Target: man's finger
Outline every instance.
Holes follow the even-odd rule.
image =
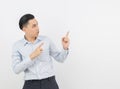
[[[42,47],[44,43],[42,43],[38,46],[41,48]]]
[[[69,30],[66,35],[67,38],[69,35]]]
[[[40,47],[40,51],[43,51],[42,47],[41,49]]]
[[[69,39],[65,37],[63,37],[62,40],[63,41],[67,43],[68,41],[69,43]]]

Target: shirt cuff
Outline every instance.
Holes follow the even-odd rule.
[[[68,49],[64,49],[63,47],[63,51],[67,54],[69,53],[69,47]]]

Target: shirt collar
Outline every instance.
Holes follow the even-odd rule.
[[[27,44],[32,43],[28,41],[24,38],[26,37],[23,38],[24,46]],[[41,37],[42,36],[38,36],[35,41],[36,42],[43,40],[41,38]]]

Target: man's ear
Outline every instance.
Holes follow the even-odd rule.
[[[26,28],[25,25],[22,29],[23,32],[26,32]]]

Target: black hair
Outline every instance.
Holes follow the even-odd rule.
[[[19,21],[19,27],[22,31],[22,29],[28,22],[30,20],[35,18],[34,15],[30,14],[26,14],[22,16]]]

